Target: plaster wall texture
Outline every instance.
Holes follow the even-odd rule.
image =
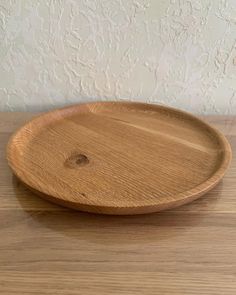
[[[45,110],[74,103],[99,100],[131,100],[164,104],[202,114],[220,113],[225,114],[236,114],[236,0],[230,0],[118,0],[0,0],[0,110],[4,111]]]

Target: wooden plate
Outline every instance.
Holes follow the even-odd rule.
[[[8,144],[7,155],[10,166],[15,174],[24,184],[44,198],[64,206],[85,211],[109,214],[137,214],[158,211],[177,206],[187,203],[199,197],[214,187],[224,175],[231,159],[231,148],[224,136],[218,131],[201,120],[187,113],[174,109],[162,106],[128,102],[98,102],[72,106],[44,114],[32,120],[14,134]]]

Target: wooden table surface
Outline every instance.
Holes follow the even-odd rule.
[[[176,209],[150,215],[132,216],[106,216],[83,213],[65,209],[40,199],[21,185],[12,174],[5,159],[5,150],[10,134],[35,114],[32,113],[0,113],[0,294],[115,294],[225,294],[236,294],[236,161],[234,157],[231,166],[224,179],[215,189],[197,201]],[[236,150],[236,117],[214,116],[204,118],[221,130],[229,139],[234,154]]]

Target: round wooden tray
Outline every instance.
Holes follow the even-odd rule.
[[[13,135],[8,144],[7,155],[10,166],[15,174],[22,182],[39,195],[51,201],[72,208],[92,212],[110,214],[136,214],[154,212],[178,206],[189,202],[201,196],[215,186],[223,176],[231,159],[231,147],[223,135],[205,122],[187,113],[174,109],[162,106],[129,102],[98,102],[77,105],[53,111],[42,115],[29,122]]]

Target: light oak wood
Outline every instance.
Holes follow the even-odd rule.
[[[154,214],[130,216],[110,216],[90,214],[67,209],[53,204],[35,196],[13,176],[7,164],[5,150],[11,133],[35,115],[31,113],[0,113],[0,277],[0,295],[46,294],[87,295],[130,294],[134,295],[159,294],[177,295],[181,294],[208,295],[236,295],[236,161],[234,156],[231,165],[222,182],[202,198],[184,206]],[[234,154],[236,150],[236,117],[218,116],[209,116],[203,118],[225,134],[231,145]]]
[[[218,131],[194,116],[181,111],[161,106],[138,103],[106,102],[83,104],[69,107],[44,114],[28,123],[15,133],[8,145],[8,158],[10,166],[19,179],[29,188],[44,198],[64,206],[84,211],[109,214],[131,214],[148,213],[171,208],[187,203],[199,197],[214,187],[222,178],[229,164],[231,157],[231,151],[230,146],[224,136]]]

